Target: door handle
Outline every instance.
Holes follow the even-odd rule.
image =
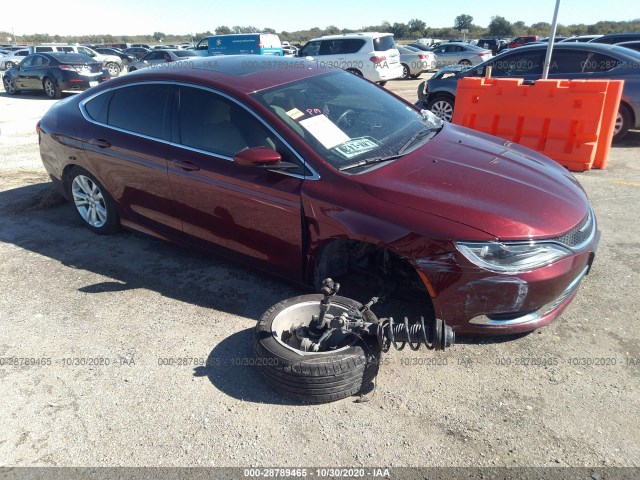
[[[97,146],[100,148],[110,148],[111,144],[107,141],[102,139],[92,139],[87,142],[92,145]]]
[[[199,166],[193,163],[186,161],[177,160],[173,159],[175,160],[171,160],[171,164],[174,166],[183,170],[190,171],[196,171],[201,170]]]

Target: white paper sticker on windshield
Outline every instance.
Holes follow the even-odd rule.
[[[315,137],[325,148],[330,149],[338,145],[349,141],[351,139],[326,116],[322,114],[303,120],[298,123]]]
[[[334,150],[345,158],[350,159],[377,148],[381,146],[372,137],[362,137],[360,138],[352,139],[335,147]]]

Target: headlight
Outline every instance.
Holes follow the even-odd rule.
[[[572,254],[572,251],[558,244],[550,242],[518,242],[506,243],[494,242],[456,242],[456,247],[473,264],[491,271],[510,274],[530,271],[549,264]]]

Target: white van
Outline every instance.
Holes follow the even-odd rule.
[[[389,33],[364,32],[339,35],[331,35],[319,37],[311,40],[304,45],[298,53],[298,57],[312,57],[322,65],[337,67],[362,76],[371,81],[383,85],[389,80],[401,77],[403,73],[403,68],[400,61],[400,54],[396,47],[393,34]]]

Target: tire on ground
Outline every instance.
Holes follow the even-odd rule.
[[[378,372],[379,362],[381,351],[376,339],[369,343],[362,341],[355,345],[336,352],[300,355],[278,342],[272,334],[272,325],[274,320],[281,311],[298,303],[313,301],[319,302],[323,295],[315,294],[295,297],[283,301],[273,306],[264,313],[257,324],[253,341],[253,346],[257,365],[265,379],[276,391],[294,399],[311,403],[324,403],[339,400],[358,393],[370,384]],[[361,304],[349,298],[334,296],[331,302],[361,309]]]

